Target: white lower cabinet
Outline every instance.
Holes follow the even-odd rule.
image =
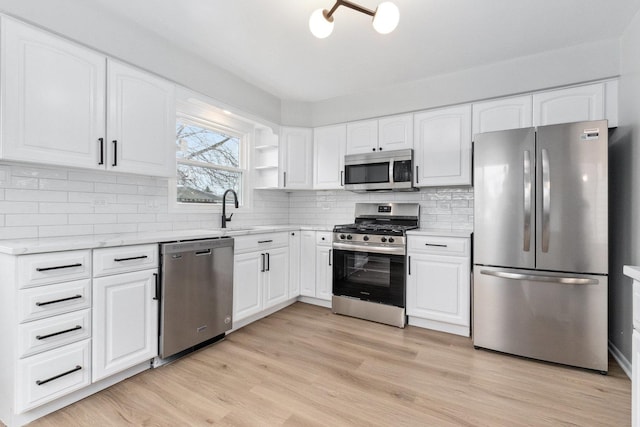
[[[409,324],[466,336],[470,335],[470,238],[420,236],[410,235],[408,241],[407,295],[406,301]]]
[[[636,427],[640,426],[640,416],[639,412],[640,408],[640,370],[638,364],[640,361],[640,332],[634,328],[632,335],[632,426]]]
[[[158,324],[158,302],[156,298],[156,289],[157,271],[153,269],[104,277],[94,279],[93,322],[94,337],[93,342],[93,382],[97,381],[157,356],[158,350],[157,328]]]
[[[266,310],[290,299],[289,294],[289,280],[290,276],[289,261],[289,238],[288,233],[272,233],[268,234],[241,236],[235,238],[233,308],[233,315],[234,327],[238,327],[238,322],[260,314]]]
[[[314,298],[310,302],[314,300],[330,301],[332,294],[332,254],[331,241],[332,233],[320,231],[302,231],[301,235],[301,265],[300,269],[301,291],[301,296]]]
[[[150,265],[148,257],[140,254],[157,252],[157,245],[148,245],[126,246],[118,250],[111,248],[93,250],[94,265],[100,265],[107,257],[122,266],[114,270],[121,274],[110,274],[110,268],[94,270],[93,289],[93,333],[92,360],[93,368],[92,381],[94,382],[154,358],[158,353],[158,306],[157,285],[158,275],[156,259]]]
[[[332,294],[332,261],[333,263],[332,255],[331,238],[330,240],[331,233],[318,232],[320,242],[317,243],[316,250],[316,298],[324,300],[331,300]],[[322,239],[325,235],[329,237],[326,244]]]
[[[291,231],[289,234],[289,289],[288,294],[289,298],[294,298],[300,296],[300,278],[301,276],[300,271],[301,249],[301,235],[300,231]]]

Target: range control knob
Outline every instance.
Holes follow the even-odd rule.
[[[338,237],[341,239],[345,239],[346,236],[343,234],[342,234]]]
[[[369,237],[368,236],[364,236],[363,239],[365,241],[369,241]]]
[[[389,243],[393,243],[394,241],[395,240],[391,237],[388,239]]]
[[[351,240],[352,238],[352,236],[351,235],[347,235],[346,238],[347,240]]]
[[[387,239],[386,237],[382,237],[381,240],[382,243],[384,243],[388,240]]]

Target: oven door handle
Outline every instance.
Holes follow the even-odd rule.
[[[346,243],[334,242],[332,246],[335,251],[336,249],[340,250],[358,252],[372,253],[376,253],[394,255],[399,255],[404,256],[406,252],[404,246],[396,247],[373,246],[363,245],[355,245]]]

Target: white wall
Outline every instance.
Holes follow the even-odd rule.
[[[310,126],[318,126],[431,108],[545,89],[617,76],[619,72],[619,47],[618,40],[609,40],[596,42],[519,58],[422,80],[380,88],[375,88],[367,92],[330,99],[303,106],[299,103],[282,101],[282,121],[284,125]]]
[[[609,340],[630,362],[632,357],[632,281],[622,274],[623,265],[640,265],[640,13],[638,13],[620,40],[621,74],[619,94],[620,125],[610,140],[610,242]]]
[[[0,169],[0,239],[9,239],[109,234],[114,233],[219,228],[220,224],[220,214],[173,214],[168,212],[168,183],[167,179],[109,172],[98,172],[48,167],[1,164]],[[276,225],[288,224],[288,195],[280,191],[254,191],[253,210],[245,212],[236,212],[234,208],[229,208],[228,213],[234,213],[230,226],[253,225],[259,224]]]
[[[150,33],[102,8],[97,3],[80,0],[0,0],[0,11],[29,22],[147,70],[218,100],[230,109],[243,111],[246,116],[252,115],[280,124],[281,104],[278,98],[244,81],[216,65],[175,47],[169,41]]]

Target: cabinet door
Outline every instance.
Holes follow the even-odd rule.
[[[379,150],[392,150],[409,149],[413,148],[413,114],[396,115],[379,119],[378,124],[379,130],[378,134],[379,142]]]
[[[282,248],[272,249],[267,252],[266,279],[264,294],[264,309],[268,308],[288,300],[289,276],[289,251],[287,247]]]
[[[299,231],[292,231],[289,236],[289,285],[288,298],[294,298],[300,296],[300,269],[301,247],[301,237]]]
[[[473,114],[472,126],[473,128],[473,135],[479,133],[503,130],[532,127],[532,95],[525,96],[515,97],[477,103],[472,104]]]
[[[464,105],[455,107],[436,110],[419,113],[414,116],[415,135],[416,139],[414,157],[416,165],[416,186],[470,185],[471,181],[471,105]]]
[[[314,129],[314,189],[340,189],[343,185],[344,163],[344,158],[346,150],[346,125],[340,125],[323,127]]]
[[[315,231],[302,231],[301,234],[300,279],[300,295],[314,297],[316,296],[316,250]]]
[[[285,189],[311,189],[313,182],[313,147],[312,130],[305,128],[281,128],[281,163],[284,167],[281,173],[281,187]]]
[[[155,294],[157,270],[146,270],[137,272],[116,275],[93,279],[93,349],[92,354],[94,382],[157,356],[158,334],[158,305]]]
[[[332,294],[332,250],[330,246],[317,246],[316,253],[316,297],[325,300],[331,300]]]
[[[350,123],[347,124],[347,144],[346,153],[351,154],[375,152],[378,148],[378,120],[368,120],[366,121],[362,121]]]
[[[425,319],[438,321],[456,325],[469,326],[470,312],[470,283],[469,260],[465,257],[452,257],[428,255],[419,255],[411,254],[410,259],[411,264],[407,284],[407,314]]]
[[[107,144],[108,150],[107,167],[116,171],[167,177],[176,176],[175,159],[176,118],[175,97],[175,87],[172,83],[126,65],[110,60],[108,64],[108,113]]]
[[[236,322],[259,312],[263,309],[263,300],[262,291],[264,270],[266,269],[263,263],[264,258],[261,253],[252,252],[244,254],[235,254],[234,259],[234,275],[233,298],[233,321]]]
[[[574,122],[605,119],[604,110],[604,83],[576,87],[533,94],[533,102],[534,126],[538,126]]]
[[[5,159],[86,168],[105,168],[100,163],[101,138],[105,137],[105,57],[52,35],[3,17],[1,23],[2,27],[1,66],[1,111],[2,133],[1,157]]]
[[[640,426],[640,364],[640,332],[634,328],[632,335],[632,380],[631,384],[632,388],[632,426],[636,427]]]

